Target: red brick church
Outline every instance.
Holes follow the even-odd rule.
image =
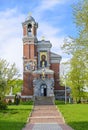
[[[23,83],[22,96],[28,97],[31,98],[37,96],[46,96],[50,97],[51,96],[55,96],[55,98],[62,98],[60,97],[61,95],[63,99],[64,93],[64,87],[60,87],[60,77],[59,79],[60,66],[61,56],[52,52],[51,53],[51,49],[52,45],[50,41],[47,41],[43,39],[40,42],[37,37],[37,32],[38,24],[32,16],[28,16],[24,22],[22,23],[23,29]]]

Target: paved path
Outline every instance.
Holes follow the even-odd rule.
[[[61,111],[58,111],[55,105],[39,105],[37,106],[35,105],[30,118],[29,119],[28,123],[26,124],[25,128],[21,129],[24,130],[73,130],[72,128],[65,124],[64,118],[62,116],[60,112]]]

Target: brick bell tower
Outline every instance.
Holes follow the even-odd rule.
[[[60,81],[59,76],[60,69],[59,71],[60,66],[60,62],[62,58],[61,56],[57,54],[52,52],[51,49],[52,45],[50,41],[45,41],[47,40],[43,39],[39,41],[37,38],[37,32],[38,24],[35,20],[31,15],[29,15],[22,24],[23,30],[23,88],[21,94],[23,99],[24,98],[42,97],[44,96],[46,97],[50,97],[58,99],[65,98],[63,97],[65,92],[64,93],[65,88],[60,86],[59,81]],[[69,95],[69,91],[67,90],[66,91]]]
[[[22,24],[23,30],[23,84],[22,95],[25,96],[30,96],[28,95],[32,96],[33,94],[33,78],[32,71],[36,70],[37,66],[37,43],[38,41],[36,35],[37,37],[37,33],[38,23],[36,23],[34,18],[33,18],[30,14]]]

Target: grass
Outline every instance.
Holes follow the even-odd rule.
[[[27,119],[32,109],[32,106],[34,105],[17,105],[19,106],[13,105],[9,105],[7,110],[0,110],[0,130],[22,130],[22,129],[25,125],[27,121]]]
[[[64,117],[67,124],[71,126],[74,130],[88,130],[88,104],[63,104],[62,102],[62,104],[57,101],[56,102],[58,108],[61,112]]]

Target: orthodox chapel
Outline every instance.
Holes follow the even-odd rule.
[[[60,98],[60,96],[64,97],[64,88],[60,86],[60,76],[59,78],[60,66],[61,56],[51,51],[52,44],[51,42],[44,39],[44,38],[40,41],[38,40],[37,35],[38,24],[32,16],[28,16],[22,24],[23,30],[23,87],[21,95],[26,97],[28,98],[39,97],[43,96],[50,97]],[[49,32],[50,31],[46,32],[49,33]]]

